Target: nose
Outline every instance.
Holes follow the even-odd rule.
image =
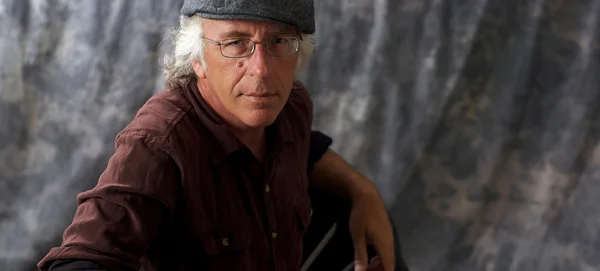
[[[250,72],[252,76],[256,76],[260,78],[264,78],[268,77],[270,73],[270,69],[269,60],[270,56],[267,52],[266,48],[264,44],[256,44],[255,49],[253,53],[250,58]]]

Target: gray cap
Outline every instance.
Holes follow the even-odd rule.
[[[218,20],[255,20],[284,23],[297,26],[301,32],[311,34],[315,32],[314,9],[313,0],[185,0],[181,12],[182,15],[190,16],[197,14],[203,18]]]

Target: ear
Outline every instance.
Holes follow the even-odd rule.
[[[206,77],[206,72],[200,61],[195,60],[192,62],[192,66],[194,71],[196,75],[199,79],[205,79]]]

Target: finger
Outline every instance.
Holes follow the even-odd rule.
[[[385,271],[393,271],[396,260],[396,258],[394,255],[394,242],[384,239],[380,239],[373,245],[375,250],[379,256],[379,260]]]
[[[354,255],[355,265],[354,270],[357,271],[365,271],[367,267],[368,263],[366,240],[363,233],[360,234],[358,234],[354,235],[353,239],[354,247]]]
[[[373,246],[380,259],[381,264],[386,271],[390,271],[394,270],[395,262],[394,245],[393,238],[393,234],[390,230],[390,238],[385,238],[385,235],[379,235],[375,242],[374,242]]]

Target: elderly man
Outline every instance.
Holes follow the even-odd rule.
[[[42,270],[78,270],[80,263],[92,263],[102,270],[298,270],[302,259],[302,239],[311,219],[311,203],[307,191],[309,186],[335,192],[353,202],[349,225],[355,252],[355,271],[367,268],[367,245],[371,244],[376,250],[383,270],[394,270],[393,232],[386,211],[374,185],[328,148],[329,138],[311,130],[313,108],[309,93],[295,78],[296,72],[307,64],[312,52],[311,34],[315,31],[312,0],[186,0],[183,7],[180,27],[175,38],[175,50],[172,60],[165,63],[166,90],[152,96],[115,140],[115,151],[95,188],[78,195],[78,208],[71,225],[66,229],[61,247],[53,248],[37,265]]]

